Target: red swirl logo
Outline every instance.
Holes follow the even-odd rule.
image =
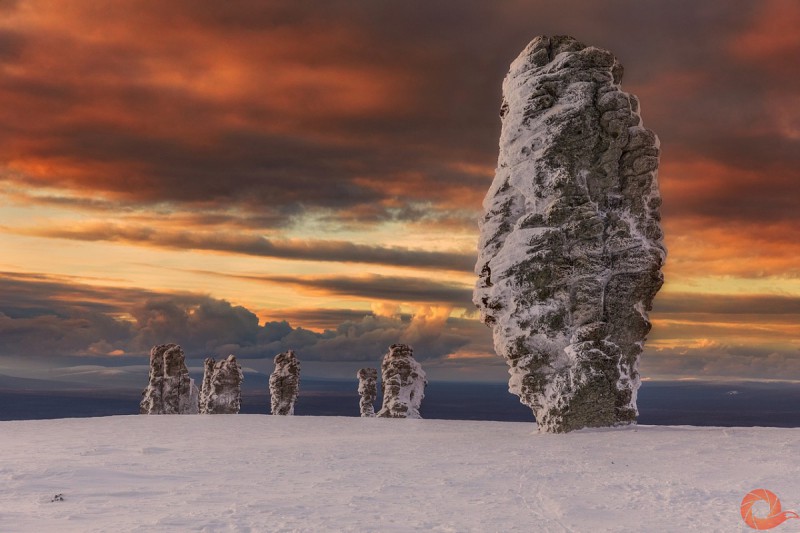
[[[744,521],[749,527],[758,530],[765,530],[773,528],[792,518],[800,518],[797,512],[793,511],[782,511],[780,500],[774,493],[766,489],[756,489],[746,494],[741,503],[741,514]],[[759,502],[766,502],[769,507],[767,516],[763,517],[754,515],[753,506]]]

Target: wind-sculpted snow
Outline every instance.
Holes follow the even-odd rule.
[[[202,386],[200,393],[200,414],[238,414],[241,407],[241,385],[244,376],[241,368],[234,355],[229,355],[227,359],[217,362],[212,358],[206,358],[204,362],[204,374]]]
[[[375,417],[374,404],[377,397],[377,369],[373,368],[363,368],[358,370],[356,377],[359,381],[358,391],[360,396],[360,417]]]
[[[299,392],[300,376],[300,365],[292,349],[277,355],[274,360],[275,368],[269,379],[269,387],[271,398],[271,413],[274,415],[293,415],[295,402]]]
[[[166,344],[152,347],[150,354],[150,366],[148,386],[144,389],[140,407],[140,414],[196,414],[198,410],[197,401],[198,397],[197,390],[189,376],[183,351],[178,344]]]
[[[377,416],[387,418],[421,418],[419,410],[427,383],[426,375],[420,364],[414,359],[412,347],[404,344],[393,344],[383,359],[381,366],[383,393],[383,402],[382,407]]]
[[[503,84],[502,127],[498,165],[493,183],[485,199],[476,273],[479,277],[473,296],[484,322],[493,328],[495,350],[510,366],[509,390],[531,408],[542,431],[563,432],[589,426],[606,426],[636,422],[636,393],[639,386],[638,359],[651,326],[647,316],[654,297],[664,281],[660,271],[666,256],[660,225],[658,181],[659,143],[655,134],[642,126],[637,98],[620,90],[623,68],[611,53],[564,37],[536,37],[512,64]]]

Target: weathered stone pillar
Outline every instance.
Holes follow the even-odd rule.
[[[200,396],[200,414],[238,414],[241,407],[241,385],[244,376],[241,368],[234,355],[229,355],[227,359],[217,362],[210,358],[206,358],[204,362],[204,376]]]
[[[143,398],[140,403],[140,414],[193,414],[198,412],[196,403],[197,397],[195,386],[193,391],[193,381],[190,379],[183,351],[178,344],[165,344],[152,347],[150,354],[150,366],[148,386],[142,391]]]
[[[532,409],[541,431],[563,432],[586,427],[628,424],[637,420],[636,393],[639,386],[638,360],[651,325],[647,317],[654,297],[664,281],[661,270],[666,255],[659,215],[661,200],[658,187],[659,142],[655,134],[642,126],[638,99],[620,89],[623,70],[613,54],[564,36],[535,38],[513,62],[503,84],[502,127],[496,175],[484,202],[474,300],[485,323],[493,328],[495,350],[509,364],[509,390]]]
[[[295,402],[299,392],[300,376],[300,365],[292,349],[277,355],[274,360],[275,368],[269,379],[269,387],[271,398],[271,413],[274,415],[293,415]]]
[[[357,371],[357,377],[359,381],[358,391],[360,396],[360,413],[361,417],[375,417],[374,403],[377,397],[377,369],[373,368],[363,368]]]
[[[421,418],[419,410],[427,383],[425,373],[420,364],[414,359],[412,347],[404,344],[393,344],[383,359],[381,367],[382,375],[383,399],[383,405],[377,416],[391,418]]]

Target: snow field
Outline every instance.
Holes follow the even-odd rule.
[[[659,427],[645,426],[550,435],[536,433],[534,424],[520,423],[329,417],[291,417],[256,415],[167,415],[0,422],[0,531],[148,531],[388,531],[519,532],[582,531],[749,531],[739,516],[739,504],[747,491],[765,487],[780,496],[784,509],[800,509],[800,469],[796,466],[800,429]],[[788,532],[799,526],[791,521],[779,526]],[[56,494],[63,494],[63,501],[51,501]]]

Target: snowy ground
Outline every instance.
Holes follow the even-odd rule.
[[[738,505],[748,490],[765,487],[779,495],[785,509],[800,509],[799,429],[655,427],[584,431],[563,435],[538,435],[530,423],[340,418],[336,417],[274,417],[262,415],[175,415],[0,422],[0,531],[464,531],[497,532],[582,531],[745,531]],[[800,520],[791,520],[774,531],[798,531]],[[63,494],[63,501],[51,501],[56,494]]]

